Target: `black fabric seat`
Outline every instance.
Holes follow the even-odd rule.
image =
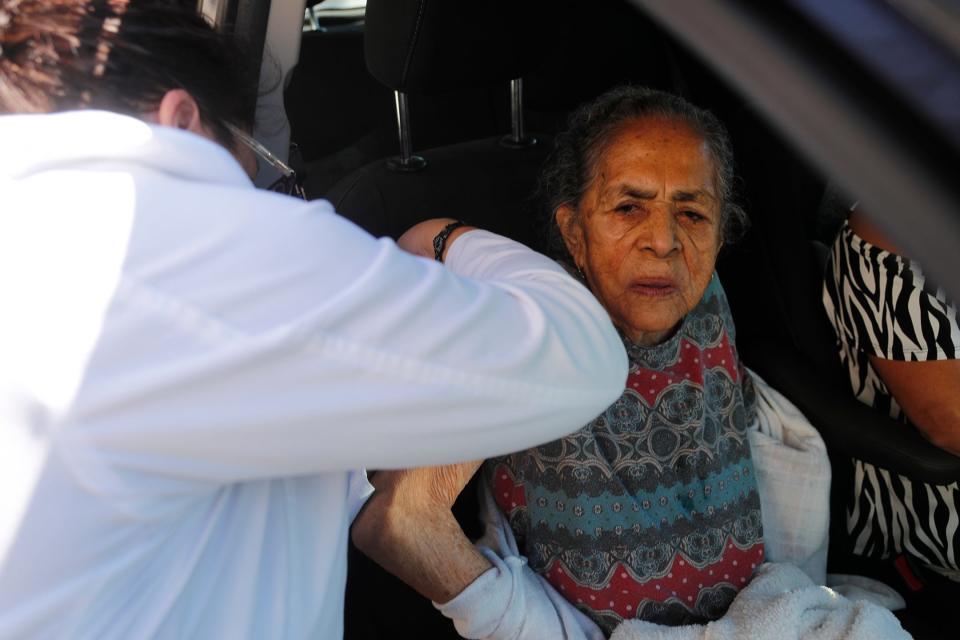
[[[748,126],[751,134],[736,137],[743,145],[738,149],[742,178],[747,188],[753,229],[724,275],[725,287],[730,281],[731,299],[738,330],[738,341],[746,362],[796,403],[818,428],[835,457],[853,456],[920,481],[942,484],[960,479],[960,459],[930,444],[916,431],[873,411],[852,397],[846,373],[840,365],[835,335],[822,305],[823,262],[827,247],[818,215],[827,183],[801,161],[751,115],[729,118],[735,136]]]
[[[534,190],[537,175],[550,147],[548,136],[540,135],[536,145],[512,149],[499,144],[500,136],[466,142],[425,151],[413,150],[427,162],[421,171],[394,171],[386,160],[377,160],[342,179],[324,194],[340,213],[376,235],[398,236],[412,224],[431,217],[455,217],[528,243],[535,239],[528,198]],[[507,99],[506,85],[536,65],[539,46],[535,20],[542,1],[517,4],[503,1],[479,4],[450,3],[437,0],[371,0],[367,5],[364,51],[370,74],[389,89],[416,97],[498,84],[504,87],[504,107]],[[415,146],[416,131],[410,132]]]
[[[537,146],[520,149],[507,149],[499,145],[500,136],[435,149],[419,153],[427,162],[427,168],[417,173],[399,173],[389,170],[384,159],[370,164],[339,182],[326,196],[338,211],[376,236],[397,237],[416,222],[433,217],[459,217],[470,223],[529,244],[537,244],[534,204],[531,198],[536,186],[537,176],[552,141],[551,137],[544,135]]]

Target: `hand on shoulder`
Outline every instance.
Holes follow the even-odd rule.
[[[411,227],[397,240],[397,245],[402,249],[412,254],[433,259],[434,255],[434,240],[449,223],[457,222],[452,218],[436,218],[423,221]],[[475,228],[467,225],[454,229],[447,238],[444,248],[443,259],[457,237]]]

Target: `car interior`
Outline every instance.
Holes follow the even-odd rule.
[[[892,582],[887,568],[856,559],[845,530],[844,497],[851,491],[851,456],[928,483],[949,484],[960,480],[960,459],[931,445],[918,433],[854,400],[822,303],[822,276],[829,248],[854,198],[845,188],[851,176],[838,174],[774,117],[766,103],[741,85],[664,15],[648,7],[657,3],[610,0],[590,3],[567,0],[481,3],[416,0],[369,0],[365,2],[307,2],[298,62],[284,85],[284,103],[307,196],[328,199],[339,213],[376,235],[397,237],[412,224],[431,217],[456,217],[542,249],[544,221],[534,197],[539,169],[571,108],[620,83],[640,84],[677,93],[716,114],[730,130],[737,166],[739,199],[752,223],[742,241],[725,249],[717,266],[735,317],[738,347],[745,363],[796,404],[820,432],[828,446],[833,474],[829,571],[880,577],[901,592],[911,587]],[[452,625],[424,599],[351,548],[345,638],[386,638],[407,627],[425,638],[457,637]],[[927,136],[939,121],[906,98],[912,95],[842,47],[843,39],[816,20],[824,3],[796,1],[777,9],[776,18],[800,33],[834,66],[855,76],[907,112],[915,136]],[[941,608],[940,618],[911,607],[896,614],[915,638],[942,637],[949,609]],[[474,492],[468,487],[455,511],[469,536],[479,536]],[[265,12],[241,1],[234,23]],[[932,603],[950,601],[931,586],[920,597]],[[942,283],[956,292],[957,278]],[[945,261],[933,273],[950,273]],[[953,158],[958,148],[946,137]]]

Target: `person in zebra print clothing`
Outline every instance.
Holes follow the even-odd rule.
[[[902,256],[893,243],[870,224],[861,211],[854,209],[834,242],[824,281],[823,302],[838,337],[839,357],[847,370],[854,395],[862,402],[920,430],[933,444],[960,456],[960,327],[955,306],[936,288],[927,281],[917,263]],[[960,489],[957,482],[942,486],[928,485],[854,458],[854,484],[847,506],[847,525],[856,555],[871,558],[891,558],[903,555],[956,583],[960,583]]]

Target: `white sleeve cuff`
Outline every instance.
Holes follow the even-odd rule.
[[[452,619],[458,633],[465,638],[479,640],[603,640],[603,633],[594,623],[579,612],[528,566],[525,558],[517,556],[500,557],[490,549],[477,547],[494,566],[480,576],[452,600],[442,605],[434,604],[444,615]]]

